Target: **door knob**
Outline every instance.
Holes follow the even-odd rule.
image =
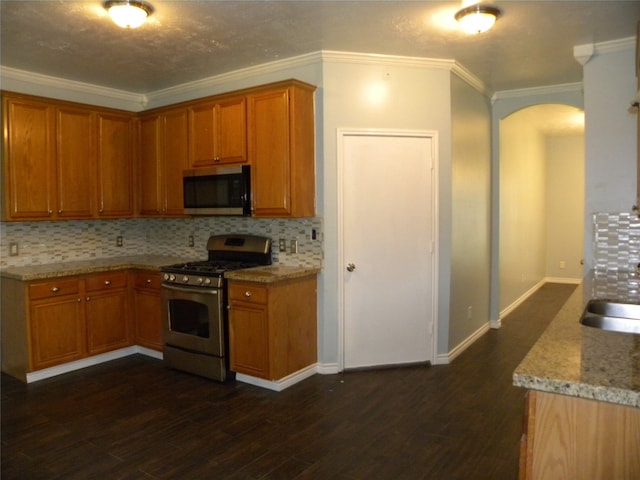
[[[346,268],[348,272],[353,272],[356,268],[355,264],[351,263],[349,263]]]

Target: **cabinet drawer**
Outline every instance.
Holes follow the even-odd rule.
[[[45,282],[33,283],[29,284],[29,296],[30,300],[37,300],[37,299],[75,294],[78,294],[79,290],[79,282],[77,278],[71,279],[64,279],[50,280]]]
[[[126,272],[108,272],[108,273],[93,275],[86,278],[86,289],[88,292],[92,291],[126,287],[127,281]]]
[[[267,302],[267,288],[256,284],[246,283],[240,283],[230,282],[229,287],[229,298],[230,302],[244,302],[266,304]]]
[[[161,289],[161,277],[159,273],[153,272],[136,272],[134,275],[134,284],[135,288]]]

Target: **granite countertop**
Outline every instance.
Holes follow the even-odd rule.
[[[270,283],[316,275],[320,272],[320,268],[310,267],[302,267],[279,265],[271,265],[231,271],[225,273],[225,278],[232,280],[265,283]]]
[[[25,281],[39,280],[66,276],[81,275],[117,270],[130,269],[158,270],[164,266],[202,259],[155,255],[140,255],[65,262],[5,268],[0,271],[0,277],[10,278]],[[229,279],[265,283],[269,283],[315,275],[320,272],[320,268],[310,267],[302,267],[278,265],[265,266],[233,271],[225,273],[225,278]]]
[[[38,280],[65,276],[80,275],[116,270],[132,269],[158,270],[163,266],[195,260],[191,258],[155,255],[140,255],[136,256],[130,256],[74,261],[56,263],[5,268],[0,271],[0,276],[25,281]]]
[[[626,272],[615,272],[605,275],[591,272],[574,292],[551,323],[514,372],[513,385],[530,389],[631,406],[640,407],[640,335],[606,331],[581,325],[579,319],[588,300],[592,298],[613,298],[623,301],[637,301],[637,280],[634,275]],[[628,291],[623,287],[628,284]]]

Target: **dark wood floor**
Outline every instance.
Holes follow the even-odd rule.
[[[399,368],[315,376],[278,393],[239,383],[222,385],[190,375],[165,369],[160,361],[137,355],[28,385],[2,374],[1,419],[1,479],[284,479],[493,479],[517,479],[518,445],[522,425],[523,391],[510,385],[513,370],[575,287],[549,283],[510,315],[500,330],[488,332],[448,366]]]

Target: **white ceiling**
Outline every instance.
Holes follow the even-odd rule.
[[[123,30],[111,22],[99,1],[56,1],[0,0],[0,61],[3,66],[142,94],[244,68],[320,50],[344,51],[431,58],[454,59],[487,85],[489,92],[577,82],[582,80],[582,67],[573,57],[573,46],[634,37],[640,14],[640,1],[493,1],[504,11],[493,30],[479,35],[467,35],[457,29],[453,16],[461,2],[417,1],[174,1],[150,0],[155,10],[148,23],[136,30]]]

